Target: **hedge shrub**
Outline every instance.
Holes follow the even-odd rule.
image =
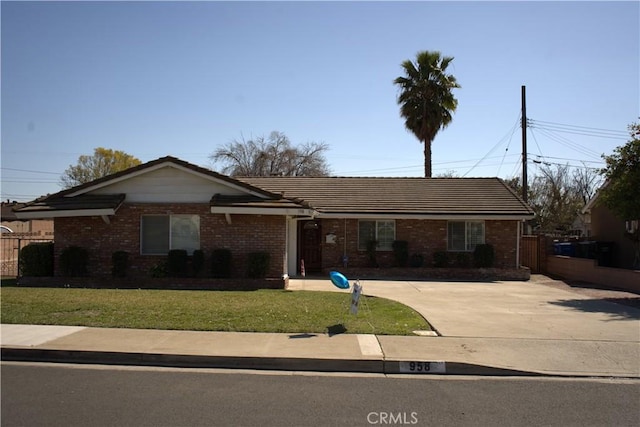
[[[167,263],[167,275],[170,277],[186,277],[188,269],[188,254],[186,250],[182,249],[173,249],[168,252]]]
[[[112,253],[112,276],[120,278],[126,277],[129,264],[129,260],[128,259],[129,253],[125,251],[117,251]]]
[[[424,262],[424,258],[422,254],[416,253],[411,255],[409,262],[409,266],[413,268],[418,268],[422,267]]]
[[[60,271],[63,276],[72,277],[80,277],[88,275],[88,268],[89,255],[87,249],[77,246],[69,246],[63,250],[60,256]]]
[[[211,263],[212,273],[212,277],[217,278],[229,278],[231,275],[231,265],[232,255],[230,249],[215,249],[212,254]]]
[[[493,267],[494,263],[495,255],[493,246],[490,244],[480,244],[476,246],[473,255],[475,267],[480,268],[489,268]]]
[[[197,249],[199,250],[194,250],[192,258],[192,263],[193,273],[195,277],[199,276],[203,268],[205,260],[205,258],[203,250]]]
[[[407,264],[409,259],[409,255],[408,242],[401,240],[394,240],[392,244],[393,253],[396,266],[401,267],[405,267]]]
[[[19,254],[20,266],[20,274],[23,276],[53,276],[54,270],[54,242],[45,242],[43,243],[31,243],[21,249]]]
[[[251,278],[264,278],[267,274],[269,270],[270,262],[270,254],[267,252],[254,252],[248,254],[247,275]]]
[[[449,256],[447,252],[445,251],[436,251],[433,255],[433,261],[434,267],[439,268],[443,268],[448,267],[449,261]]]

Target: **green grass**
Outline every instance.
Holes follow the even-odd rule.
[[[76,325],[99,327],[181,330],[266,332],[291,333],[325,333],[332,325],[343,324],[348,333],[372,333],[388,335],[411,335],[413,330],[430,330],[428,323],[414,310],[397,302],[375,297],[366,297],[357,317],[347,313],[351,296],[345,293],[325,292],[271,290],[228,292],[222,291],[124,290],[110,289],[37,288],[3,287],[1,291],[1,323],[28,324]]]

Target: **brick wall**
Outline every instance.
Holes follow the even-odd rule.
[[[89,272],[91,276],[102,276],[107,277],[111,275],[111,254],[119,250],[129,251],[130,267],[129,272],[133,277],[148,277],[150,268],[167,258],[162,256],[140,255],[140,219],[142,215],[153,214],[187,214],[200,216],[200,247],[205,253],[206,262],[204,267],[208,270],[210,266],[210,256],[213,249],[226,248],[232,251],[232,276],[237,277],[245,277],[247,268],[246,261],[248,252],[265,251],[271,254],[269,277],[281,277],[283,270],[285,239],[285,219],[281,216],[231,215],[231,224],[227,223],[224,215],[210,213],[208,204],[145,204],[129,205],[125,204],[120,208],[115,216],[109,218],[111,223],[106,223],[99,217],[55,218],[55,258],[58,259],[63,249],[72,245],[84,247],[89,251]]]
[[[366,251],[358,251],[358,219],[321,219],[323,235],[332,233],[336,235],[336,244],[326,243],[324,235],[322,241],[322,269],[328,269],[342,267],[342,259],[345,249],[348,256],[348,264],[352,267],[368,267],[369,260]],[[447,220],[421,220],[399,219],[396,223],[396,240],[404,240],[409,242],[409,254],[423,254],[426,267],[432,264],[434,251],[445,251],[447,247]],[[517,221],[501,221],[493,220],[485,222],[485,242],[493,245],[495,252],[495,268],[516,268]],[[393,253],[389,251],[377,251],[376,259],[380,267],[390,267],[394,265]],[[345,243],[345,229],[346,231],[346,246]]]

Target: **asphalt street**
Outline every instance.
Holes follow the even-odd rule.
[[[619,379],[496,378],[484,377],[405,376],[255,372],[212,370],[14,363],[2,362],[2,426],[242,426],[407,425],[474,426],[499,425],[522,426],[540,425],[577,426],[636,426],[640,424],[640,381]]]

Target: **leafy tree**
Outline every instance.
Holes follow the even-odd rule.
[[[634,123],[629,126],[630,136],[628,143],[615,149],[613,155],[603,157],[607,166],[601,171],[607,180],[600,192],[598,200],[620,218],[629,221],[640,221],[640,123]],[[635,230],[626,234],[635,244],[635,251],[634,268],[640,268],[640,228],[636,225]]]
[[[397,101],[400,106],[400,114],[405,120],[405,127],[417,137],[424,145],[425,169],[425,177],[432,177],[431,156],[431,145],[438,131],[446,127],[452,121],[452,115],[456,110],[458,102],[451,90],[460,87],[453,75],[446,74],[446,70],[454,57],[442,57],[440,52],[434,51],[422,51],[417,54],[415,63],[410,60],[406,60],[401,64],[405,75],[398,77],[393,82],[399,87],[400,91]]]
[[[324,143],[309,142],[298,146],[293,146],[287,136],[281,132],[273,131],[267,139],[263,136],[248,140],[234,140],[227,144],[218,148],[209,157],[212,162],[221,164],[221,172],[233,176],[329,176],[329,169],[323,153],[329,149],[328,145]]]
[[[61,182],[64,188],[70,188],[141,164],[140,160],[122,151],[115,150],[99,147],[94,149],[93,155],[82,155],[79,157],[76,165],[70,165],[65,171],[61,177]]]

